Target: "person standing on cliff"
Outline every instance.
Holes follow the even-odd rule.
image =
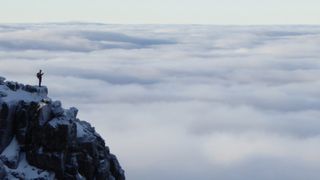
[[[39,79],[39,87],[41,87],[42,79],[42,77],[44,74],[41,69],[37,74],[37,78]]]

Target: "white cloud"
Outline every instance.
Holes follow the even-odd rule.
[[[51,98],[63,100],[64,106],[75,106],[80,109],[79,117],[92,123],[110,146],[112,152],[116,154],[127,173],[128,179],[219,179],[223,180],[272,179],[316,179],[320,177],[319,138],[319,123],[320,111],[319,90],[320,63],[319,58],[320,26],[260,26],[252,27],[239,26],[231,27],[216,26],[114,25],[90,24],[32,24],[0,26],[0,73],[8,79],[36,85],[35,73],[42,68],[45,74],[43,83],[48,86]]]
[[[227,134],[221,133],[219,134],[213,134],[206,142],[204,146],[204,151],[209,157],[212,161],[212,163],[216,163],[220,165],[227,165],[236,163],[240,163],[248,158],[265,157],[270,157],[278,159],[293,159],[301,161],[305,161],[305,163],[314,163],[318,166],[320,161],[320,156],[318,151],[320,147],[319,140],[320,140],[319,135],[311,138],[296,138],[278,135],[267,133],[268,134],[260,133],[238,134]]]

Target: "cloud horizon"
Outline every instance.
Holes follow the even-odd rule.
[[[320,127],[320,99],[320,79],[320,26],[222,26],[178,25],[141,25],[69,24],[20,24],[0,25],[0,74],[10,80],[28,84],[37,84],[35,74],[41,68],[45,73],[43,84],[49,87],[49,96],[55,100],[62,100],[64,107],[76,106],[79,110],[79,118],[90,122],[104,138],[112,153],[116,154],[128,178],[133,180],[150,179],[198,179],[243,180],[252,179],[267,180],[271,179],[288,180],[315,179],[320,178]]]

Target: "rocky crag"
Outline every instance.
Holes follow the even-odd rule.
[[[20,84],[16,82],[5,81],[5,78],[0,77],[0,180],[12,179],[27,180],[65,179],[68,180],[125,180],[124,173],[115,155],[111,154],[103,139],[101,137],[89,123],[80,120],[76,118],[78,110],[73,107],[69,109],[63,109],[60,101],[53,101],[47,97],[48,91],[47,87],[39,87]]]

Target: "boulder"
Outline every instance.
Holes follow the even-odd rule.
[[[38,92],[38,90],[36,86],[26,85],[24,89],[26,91],[32,93]]]
[[[19,89],[19,84],[17,82],[9,81],[5,83],[7,87],[11,89],[13,91],[17,91],[15,90]]]
[[[65,150],[70,147],[72,147],[76,140],[76,124],[63,118],[55,118],[52,120],[43,127],[42,144],[44,148],[53,151],[61,151]]]
[[[60,101],[56,101],[52,103],[51,109],[54,116],[57,117],[62,116],[64,114],[64,110],[61,105],[61,102]]]

